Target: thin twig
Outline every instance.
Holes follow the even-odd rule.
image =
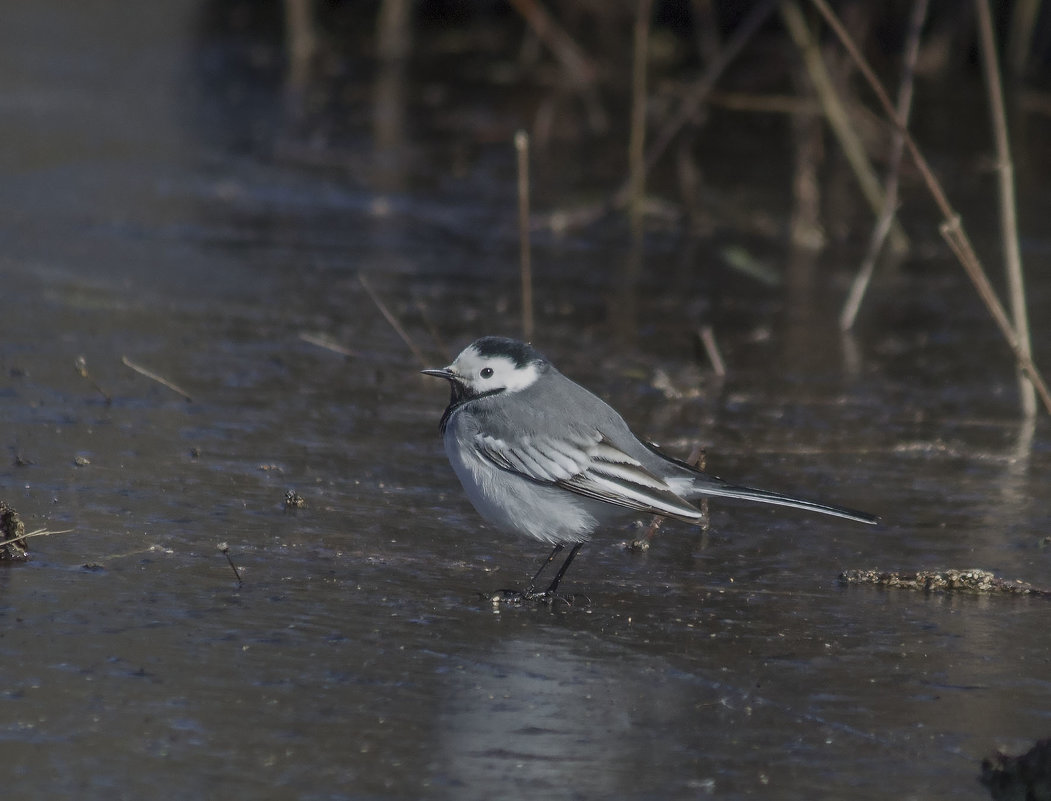
[[[52,531],[45,529],[40,529],[26,533],[14,538],[0,541],[0,547],[12,544],[18,543],[22,540],[35,537],[47,536],[57,534],[71,533],[74,529],[56,531]]]
[[[721,377],[726,375],[726,368],[717,344],[715,338],[713,327],[710,325],[704,325],[698,331],[698,335],[716,375]]]
[[[529,135],[523,129],[515,132],[514,141],[516,150],[518,179],[517,183],[520,248],[521,300],[522,330],[524,339],[529,341],[533,338],[534,322],[532,268],[531,259],[530,224]]]
[[[997,173],[999,181],[999,197],[1003,254],[1007,274],[1008,296],[1020,353],[1026,358],[1031,358],[1031,348],[1023,272],[1020,250],[1013,168],[991,12],[987,0],[975,0],[979,31],[979,40],[997,157]],[[1036,413],[1037,407],[1033,385],[1023,373],[1019,375],[1019,388],[1024,416],[1030,417]]]
[[[299,337],[300,339],[311,344],[342,355],[353,358],[358,358],[359,354],[352,350],[341,345],[326,337],[305,332],[300,332]]]
[[[385,318],[423,366],[427,367],[427,360],[397,319],[374,291],[363,274],[359,272],[358,280],[370,298]]]
[[[183,397],[188,402],[192,402],[192,397],[178,386],[159,375],[138,364],[133,362],[126,355],[121,357],[123,364],[136,372],[162,385]]]
[[[628,550],[647,550],[652,540],[659,531],[666,517],[659,514],[654,514],[642,537],[636,539],[627,545]],[[687,459],[687,464],[695,466],[697,470],[703,472],[706,468],[706,453],[701,446],[695,446]],[[698,505],[702,515],[698,525],[706,534],[710,525],[709,502],[708,497],[702,497]]]
[[[107,404],[112,404],[112,396],[104,390],[94,379],[88,371],[87,367],[86,358],[82,355],[76,357],[74,365],[78,373],[91,384],[91,385],[104,399]]]
[[[638,540],[632,543],[632,546],[637,549],[645,549],[656,535],[659,531],[663,523],[666,518],[661,515],[654,515],[650,523],[647,527],[642,537]]]
[[[883,206],[871,237],[866,255],[852,284],[840,316],[840,330],[847,331],[853,327],[863,299],[897,210],[897,205],[901,162],[904,151],[904,137],[900,131],[894,131],[883,190],[884,197]],[[914,83],[915,66],[918,56],[922,29],[926,18],[929,0],[914,0],[904,49],[902,75],[896,109],[899,116],[907,124],[910,116]]]
[[[944,219],[939,229],[971,280],[1021,367],[1028,374],[1047,410],[1051,413],[1051,393],[1033,361],[1021,351],[1011,323],[990,282],[961,224],[959,216],[952,207],[926,159],[896,111],[881,83],[849,34],[824,0],[810,0],[829,25],[853,59],[874,93],[888,118],[902,134],[914,163]]]
[[[852,283],[840,315],[840,329],[847,332],[854,326],[860,306],[871,280],[879,256],[882,251],[882,246],[890,230],[896,211],[896,206],[891,205],[891,181],[897,184],[895,164],[891,163],[888,168],[892,170],[885,185],[887,192],[885,199],[885,209],[880,215],[873,230],[865,256]],[[897,190],[895,185],[893,189],[895,196]]]
[[[243,583],[241,575],[238,569],[234,563],[231,556],[230,556],[228,544],[225,542],[220,542],[217,547],[219,551],[225,555],[228,562],[237,579],[239,587]]]
[[[711,524],[710,509],[710,500],[708,496],[703,496],[698,505],[702,513],[702,520],[700,524],[704,537],[705,548],[707,543],[707,534]],[[705,449],[698,445],[691,453],[690,463],[694,464],[699,471],[704,472],[707,468],[706,462],[707,456]]]

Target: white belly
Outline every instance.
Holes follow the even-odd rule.
[[[444,439],[448,458],[474,507],[487,521],[503,529],[522,534],[550,544],[587,542],[591,532],[598,526],[601,514],[608,505],[592,501],[561,488],[539,484],[497,467],[486,458],[469,449],[462,453],[455,447],[455,419],[447,431]]]

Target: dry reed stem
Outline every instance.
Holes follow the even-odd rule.
[[[717,59],[709,64],[682,101],[676,114],[667,121],[658,132],[646,155],[645,168],[647,173],[651,171],[672,141],[685,125],[695,118],[701,105],[709,95],[727,67],[736,59],[773,10],[775,0],[764,0],[754,6],[723,46]],[[617,194],[626,196],[630,186],[620,188]]]
[[[701,61],[706,63],[720,57],[722,46],[719,36],[718,16],[712,0],[691,0],[690,5],[691,26],[695,32],[697,50]]]
[[[727,67],[736,59],[773,10],[775,0],[762,0],[738,26],[721,49],[718,58],[709,64],[681,101],[676,113],[661,126],[653,142],[647,150],[643,173],[648,175],[683,127],[697,116],[701,105],[709,95]],[[537,224],[557,230],[563,230],[588,225],[613,211],[624,207],[631,197],[630,176],[607,200],[568,211],[555,212],[544,216]]]
[[[315,335],[305,332],[300,332],[299,338],[308,343],[322,348],[348,357],[355,358],[359,357],[358,353],[341,345],[326,337]]]
[[[645,195],[645,147],[647,100],[648,44],[652,11],[652,0],[639,0],[634,27],[632,99],[628,154],[629,176],[629,212],[632,228],[636,235],[641,234]]]
[[[553,54],[562,65],[574,87],[578,90],[589,114],[589,121],[594,130],[603,131],[608,127],[608,119],[593,86],[598,70],[573,38],[548,12],[537,0],[509,0],[512,6],[526,22],[537,37]]]
[[[885,204],[883,190],[869,159],[860,137],[851,122],[849,113],[838,94],[816,40],[811,32],[798,3],[793,0],[782,0],[780,7],[781,16],[792,40],[800,52],[812,84],[823,109],[824,115],[850,165],[864,197],[875,214],[879,216]],[[896,250],[907,251],[908,241],[899,221],[892,226],[892,241]]]
[[[529,135],[523,130],[518,130],[513,138],[517,155],[517,187],[518,197],[521,288],[521,317],[523,338],[529,342],[533,337],[534,327],[533,289],[531,254],[530,220]]]
[[[425,369],[428,365],[428,361],[410,337],[402,325],[375,292],[363,274],[359,273],[357,277],[363,288],[384,317]]]
[[[557,23],[543,6],[534,0],[510,0],[510,3],[531,28],[535,34],[554,55],[566,70],[574,84],[581,87],[593,83],[597,72],[590,60],[563,27]]]
[[[997,157],[997,168],[1003,254],[1007,276],[1008,294],[1019,351],[1026,358],[1031,358],[1031,348],[1023,271],[1020,251],[1013,167],[991,14],[987,0],[975,0],[978,20],[980,47]],[[1035,415],[1037,408],[1034,387],[1024,374],[1019,374],[1019,388],[1023,412],[1028,417]]]
[[[186,392],[172,382],[140,365],[133,362],[126,355],[121,357],[123,364],[138,373],[162,385],[183,397],[188,402],[192,402],[192,397]]]
[[[1007,60],[1014,75],[1021,75],[1025,70],[1032,45],[1033,36],[1040,13],[1041,0],[1018,0],[1014,5],[1011,15],[1009,36],[1006,51]]]
[[[820,114],[794,115],[790,120],[793,160],[791,182],[792,203],[788,223],[789,240],[797,256],[805,251],[815,252],[824,248],[827,238],[821,220],[821,190],[819,170],[824,157],[824,134],[827,123],[825,116]],[[796,74],[796,79],[802,91],[812,91],[813,81],[807,76]]]
[[[294,91],[302,91],[308,84],[311,63],[318,51],[319,36],[311,3],[307,0],[284,0],[283,5],[286,33],[286,44],[288,55],[288,87]]]
[[[904,148],[904,137],[900,131],[894,130],[884,186],[884,203],[871,237],[866,255],[852,284],[840,316],[840,329],[846,332],[853,327],[863,299],[897,210],[900,170]],[[908,124],[911,110],[914,82],[915,67],[918,56],[922,30],[927,14],[930,0],[914,0],[904,47],[902,74],[896,109],[904,123]]]
[[[390,61],[407,57],[411,49],[412,13],[413,9],[411,0],[382,0],[377,17],[376,39],[377,43],[377,52],[383,60]]]
[[[887,117],[902,134],[910,154],[944,220],[939,229],[971,280],[1021,367],[1033,382],[1046,409],[1051,413],[1051,393],[1032,359],[1021,352],[1013,327],[988,278],[962,226],[959,215],[952,207],[926,159],[895,110],[881,83],[847,31],[824,0],[810,0],[829,25],[852,58],[877,98]]]

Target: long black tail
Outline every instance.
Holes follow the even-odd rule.
[[[694,481],[692,496],[698,497],[723,497],[802,509],[873,525],[878,523],[878,517],[867,513],[843,507],[820,503],[779,493],[729,484],[710,476],[702,476]]]

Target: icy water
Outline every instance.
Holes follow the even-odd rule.
[[[715,503],[708,534],[668,523],[645,554],[623,549],[637,529],[603,532],[581,554],[563,585],[591,605],[494,609],[479,593],[525,583],[545,549],[487,528],[469,506],[443,456],[436,425],[448,397],[378,311],[359,274],[404,323],[430,365],[441,366],[476,335],[518,333],[512,130],[526,119],[495,99],[458,118],[456,85],[421,68],[393,108],[373,109],[374,96],[398,95],[380,80],[348,98],[349,116],[303,120],[290,114],[275,43],[219,24],[225,5],[185,1],[160,4],[32,2],[10,7],[0,31],[2,324],[0,397],[5,451],[0,494],[31,528],[73,531],[32,540],[32,560],[0,568],[0,722],[5,798],[289,799],[544,798],[984,799],[978,764],[997,747],[1018,753],[1051,732],[1051,610],[1048,600],[927,594],[841,586],[836,576],[849,567],[908,571],[977,567],[1044,586],[1049,583],[1051,451],[1046,415],[1031,429],[1018,424],[1011,360],[971,290],[928,226],[916,230],[917,253],[896,275],[880,278],[854,338],[839,337],[834,322],[858,251],[834,246],[814,263],[788,258],[779,244],[732,232],[691,243],[674,229],[653,231],[635,252],[619,219],[563,238],[537,234],[538,345],[568,374],[610,400],[638,430],[680,456],[703,444],[711,470],[735,481],[817,497],[881,514],[879,529],[783,510]],[[1038,363],[1050,352],[1051,242],[1030,208],[1046,208],[1046,171],[1024,161],[1022,205]],[[749,151],[763,131],[729,145],[721,170],[737,162],[757,215],[784,215],[769,177],[789,174],[781,145]],[[972,152],[944,156],[964,208],[980,210],[992,183]],[[730,370],[720,381],[698,353],[693,331],[712,324]],[[555,161],[538,165],[541,199],[586,170]],[[725,245],[746,246],[778,286],[728,267]],[[995,212],[969,212],[974,237],[995,266]],[[372,120],[373,112],[407,118],[402,139]],[[126,367],[122,358],[165,377],[192,400]],[[1029,141],[1046,141],[1047,119],[1027,119]],[[310,341],[319,336],[354,352],[347,357]],[[304,498],[302,508],[285,508],[287,490]]]

